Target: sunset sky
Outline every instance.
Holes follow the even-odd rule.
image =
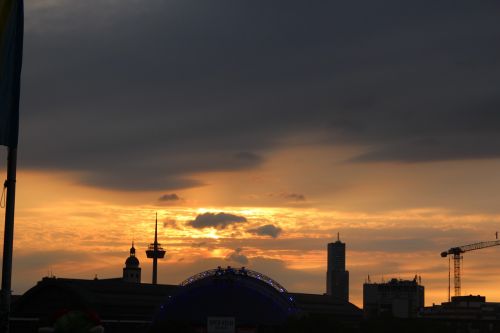
[[[450,247],[494,239],[500,224],[500,1],[424,0],[408,2],[397,0],[310,1],[64,0],[25,0],[25,36],[21,99],[13,284],[14,294],[23,293],[48,273],[67,278],[120,277],[132,240],[136,245],[145,283],[151,281],[151,264],[144,251],[153,238],[155,213],[159,221],[159,239],[168,254],[159,264],[159,283],[177,284],[195,273],[221,265],[244,266],[273,277],[292,292],[325,293],[326,245],[339,235],[346,242],[351,301],[362,306],[362,285],[369,274],[373,281],[422,276],[427,306],[447,299],[448,261],[438,254]],[[488,300],[500,302],[498,247],[464,254],[463,294],[485,294]]]

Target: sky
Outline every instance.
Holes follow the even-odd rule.
[[[84,278],[120,276],[131,244],[134,240],[146,283],[151,280],[151,264],[143,253],[153,237],[155,213],[159,216],[159,238],[168,255],[159,264],[159,283],[177,284],[200,271],[220,266],[245,266],[269,275],[293,292],[325,293],[326,245],[339,235],[346,242],[351,301],[362,307],[362,285],[369,275],[372,281],[421,276],[428,306],[448,299],[448,262],[438,254],[451,247],[494,239],[500,224],[500,9],[499,1],[429,1],[364,0],[319,2],[287,1],[86,0],[25,0],[25,38],[22,80],[13,283],[14,294],[23,293],[44,276]],[[464,254],[463,294],[480,294],[499,303],[497,247]]]

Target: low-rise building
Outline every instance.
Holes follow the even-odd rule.
[[[372,318],[382,316],[386,316],[398,318],[413,318],[417,317],[419,310],[424,307],[424,287],[420,283],[420,278],[416,277],[412,280],[402,280],[393,278],[389,282],[383,283],[374,283],[368,282],[363,285],[363,309],[365,318]]]
[[[457,332],[472,333],[500,332],[500,303],[486,302],[486,297],[478,295],[471,295],[467,296],[453,296],[451,302],[446,302],[441,304],[423,308],[420,313],[420,317],[424,319],[445,322],[448,327]]]

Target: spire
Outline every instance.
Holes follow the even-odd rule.
[[[135,256],[135,252],[134,241],[132,241],[132,245],[130,249],[130,256]]]
[[[157,243],[157,211],[156,213],[155,228],[155,237],[154,242],[156,246]]]
[[[337,237],[337,241],[340,242],[340,234],[338,231]]]

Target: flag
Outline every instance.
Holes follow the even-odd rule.
[[[16,148],[18,141],[19,117],[20,79],[22,63],[23,35],[23,29],[24,13],[23,0],[0,0],[0,145]]]

